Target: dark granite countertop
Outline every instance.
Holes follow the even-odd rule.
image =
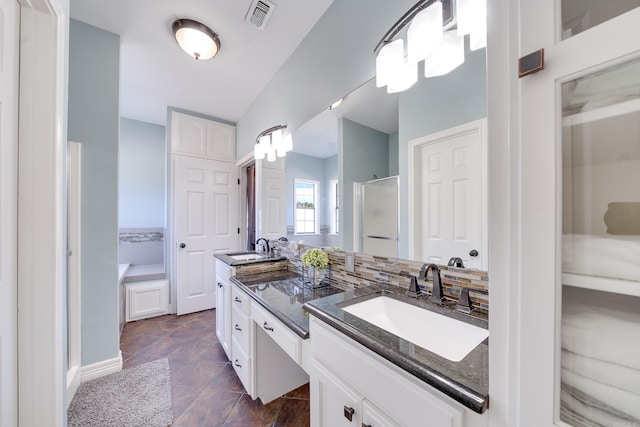
[[[292,271],[276,271],[242,276],[231,277],[231,281],[303,339],[309,338],[309,315],[303,308],[304,303],[333,294],[343,292],[342,290],[332,286],[324,286],[313,290],[310,284],[305,283],[301,275]]]
[[[282,256],[276,256],[272,253],[268,254],[261,253],[253,251],[236,251],[238,252],[222,253],[218,253],[214,254],[215,258],[219,259],[225,263],[230,266],[235,266],[259,263],[277,261],[282,260],[286,260],[286,257]],[[237,260],[231,257],[234,255],[243,255],[246,254],[253,254],[260,257],[260,258],[241,260]]]
[[[428,309],[487,329],[489,324],[484,320],[476,318],[427,302],[425,297],[414,299],[393,292],[400,288],[386,285],[378,285],[341,293],[310,301],[303,305],[306,311],[408,372],[478,413],[482,413],[488,408],[488,337],[459,362],[453,362],[386,331],[371,324],[341,309],[341,307],[385,294]]]

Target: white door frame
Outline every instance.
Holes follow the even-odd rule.
[[[66,237],[65,176],[67,77],[69,10],[69,0],[19,0],[21,7],[21,33],[20,56],[18,199],[18,380],[19,384],[18,405],[19,423],[23,426],[45,425],[52,426],[66,426],[65,395],[66,386],[65,309],[65,247]]]
[[[480,249],[484,255],[482,266],[482,270],[487,270],[488,238],[488,220],[487,161],[487,118],[483,118],[478,120],[473,121],[438,132],[411,140],[408,144],[408,203],[409,229],[412,230],[416,229],[415,207],[414,203],[416,199],[415,160],[419,154],[418,151],[423,146],[440,142],[446,139],[469,133],[478,133],[480,138],[481,166],[481,203],[482,207],[480,211],[482,228],[482,246]],[[415,251],[415,237],[412,232],[408,234],[408,259],[414,259]]]

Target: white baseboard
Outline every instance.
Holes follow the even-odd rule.
[[[80,366],[75,366],[67,371],[67,410],[80,384],[81,370]]]
[[[81,383],[104,376],[121,371],[123,363],[121,351],[118,356],[119,357],[109,359],[86,366],[82,366],[81,371],[81,378],[80,376]]]

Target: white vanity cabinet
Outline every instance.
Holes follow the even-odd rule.
[[[391,427],[427,425],[431,427],[488,427],[486,414],[477,414],[372,352],[316,318],[310,317],[311,353],[310,379],[311,387],[311,426],[316,427],[355,426],[387,426]]]
[[[216,260],[216,335],[228,358],[231,359],[231,288],[230,277],[235,274],[235,269],[220,260]]]
[[[303,368],[305,341],[249,296],[243,289],[230,283],[224,295],[228,295],[221,316],[229,316],[229,325],[227,339],[230,350],[229,356],[233,367],[248,394],[254,399],[259,398],[265,404],[308,382],[310,377]]]

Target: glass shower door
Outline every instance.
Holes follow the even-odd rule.
[[[364,253],[387,257],[397,257],[399,240],[398,219],[399,177],[384,178],[364,183],[362,189],[362,206],[361,210],[362,220],[361,249]]]

